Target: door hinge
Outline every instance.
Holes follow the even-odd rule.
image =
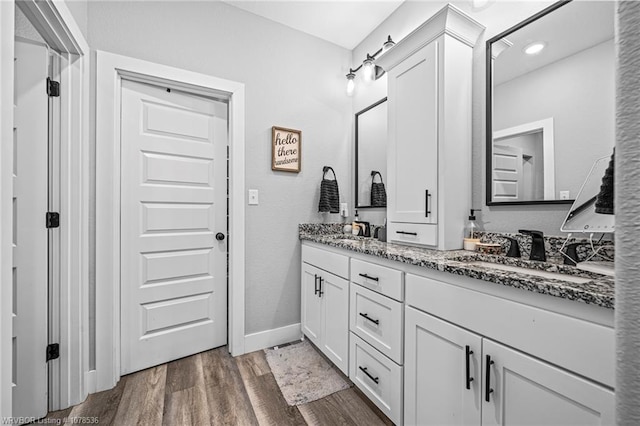
[[[60,95],[60,83],[56,81],[52,80],[48,77],[47,80],[47,93],[49,97],[59,97]]]
[[[57,343],[53,343],[55,344],[49,344],[46,349],[46,361],[54,360],[59,358],[60,354],[59,344]]]
[[[60,225],[60,216],[58,212],[47,212],[46,215],[46,228],[58,228]]]

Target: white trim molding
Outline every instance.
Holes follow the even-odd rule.
[[[301,328],[301,323],[297,323],[275,329],[268,330],[250,334],[245,337],[245,349],[247,353],[271,347],[280,345],[302,339],[303,335]]]
[[[545,119],[516,126],[496,131],[494,131],[493,139],[494,143],[502,139],[534,133],[538,132],[542,132],[543,158],[544,200],[555,200],[560,198],[556,197],[555,188],[555,157],[554,134],[554,119],[551,117]]]
[[[88,297],[88,165],[89,153],[86,144],[89,134],[88,128],[89,80],[88,60],[89,46],[64,2],[56,0],[23,0],[19,1],[0,1],[0,140],[13,140],[13,107],[14,15],[17,4],[49,46],[60,54],[61,90],[59,167],[61,225],[59,229],[60,252],[59,257],[60,285],[58,307],[52,311],[60,316],[52,319],[52,324],[58,325],[53,333],[59,337],[62,350],[60,359],[50,363],[50,410],[57,410],[80,402],[88,396],[83,383],[84,372],[87,367],[88,319],[86,308]],[[11,391],[12,357],[11,353],[12,299],[12,203],[13,191],[11,184],[13,144],[3,143],[0,149],[0,262],[0,416],[10,417],[12,412]]]
[[[0,146],[0,417],[5,418],[10,417],[12,413],[12,303],[13,299],[12,276],[12,201],[13,193],[12,182],[13,144],[3,142]],[[13,1],[0,1],[0,140],[9,141],[13,139],[13,93],[14,71],[14,21],[15,5]]]
[[[229,309],[228,345],[233,356],[245,353],[244,318],[245,289],[244,186],[244,84],[215,77],[106,52],[98,51],[96,57],[96,298],[96,352],[96,385],[98,391],[112,388],[120,378],[120,139],[120,97],[122,80],[126,79],[159,84],[228,101],[229,107]]]

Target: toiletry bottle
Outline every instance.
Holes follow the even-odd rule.
[[[358,212],[359,211],[355,210],[355,214],[353,223],[352,224],[352,234],[354,235],[358,235],[359,233],[359,224],[357,223],[359,220]]]
[[[476,239],[476,236],[477,226],[475,222],[476,218],[474,214],[475,209],[471,209],[466,228],[465,233],[465,238],[470,239]]]
[[[467,224],[465,228],[463,246],[465,250],[475,251],[476,247],[476,244],[480,242],[480,240],[477,235],[478,227],[475,222],[476,218],[473,212],[478,210],[474,209],[471,209]]]

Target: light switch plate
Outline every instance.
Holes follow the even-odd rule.
[[[562,200],[566,200],[570,198],[570,191],[566,190],[568,191],[560,191],[560,199]]]
[[[251,189],[247,192],[249,192],[249,199],[248,204],[251,205],[258,205],[259,203],[259,193],[257,189]]]

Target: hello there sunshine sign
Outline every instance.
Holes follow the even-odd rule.
[[[273,126],[272,129],[272,170],[291,172],[299,173],[301,169],[301,131],[297,130]]]

